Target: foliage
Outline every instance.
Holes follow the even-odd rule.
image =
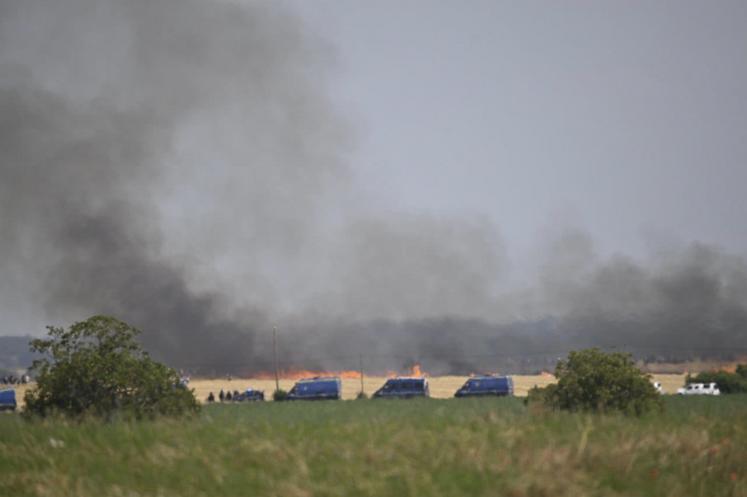
[[[557,394],[556,389],[557,391],[558,385],[556,384],[551,384],[544,387],[535,386],[529,389],[527,395],[524,399],[524,404],[536,407],[541,407],[545,406],[549,407],[553,407]]]
[[[362,391],[358,393],[356,397],[357,400],[364,400],[369,398],[369,396],[364,392]]]
[[[288,396],[288,392],[282,389],[278,389],[274,391],[273,396],[273,400],[276,401],[283,401],[287,400]]]
[[[651,377],[637,368],[630,354],[618,353],[607,353],[595,348],[571,352],[566,360],[560,360],[557,364],[555,372],[558,383],[541,389],[537,388],[531,390],[528,397],[528,402],[539,401],[553,409],[577,411],[617,411],[638,415],[661,407],[660,396],[651,383]]]
[[[199,406],[191,390],[178,386],[179,376],[173,369],[152,360],[136,341],[138,330],[115,318],[104,316],[93,316],[87,320],[73,324],[69,329],[48,326],[48,338],[31,340],[31,349],[46,356],[34,362],[33,369],[37,374],[36,387],[25,393],[26,414],[42,416],[57,414],[73,417],[92,416],[108,418],[117,413],[138,418],[157,415],[177,415],[198,410]]]
[[[687,375],[686,383],[716,383],[721,393],[725,394],[742,393],[747,393],[747,365],[738,365],[736,373],[731,373],[724,371],[702,372],[694,376]]]

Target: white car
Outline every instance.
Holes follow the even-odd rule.
[[[677,392],[678,395],[720,395],[720,391],[716,383],[691,383],[682,388],[678,389]]]

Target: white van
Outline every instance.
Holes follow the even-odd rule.
[[[720,391],[716,383],[691,383],[682,388],[678,389],[677,394],[680,395],[720,395]]]

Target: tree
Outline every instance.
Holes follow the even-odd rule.
[[[68,329],[48,326],[48,338],[31,340],[31,350],[43,354],[44,358],[34,361],[32,368],[37,374],[36,387],[25,394],[26,414],[44,416],[57,413],[73,417],[88,415],[107,418],[118,412],[138,418],[160,415],[177,415],[197,411],[199,407],[192,391],[180,386],[178,374],[172,369],[151,359],[136,341],[138,330],[112,317],[98,315],[74,324]]]
[[[747,365],[738,365],[735,373],[720,371],[702,372],[693,377],[688,375],[686,379],[686,383],[716,383],[719,389],[722,394],[747,393]]]
[[[572,351],[566,360],[560,360],[557,364],[555,372],[558,383],[541,389],[533,388],[527,401],[539,401],[551,408],[575,411],[618,411],[639,415],[653,409],[661,409],[660,396],[652,384],[650,375],[644,373],[637,368],[630,354],[618,353],[606,353],[595,348],[578,351]]]

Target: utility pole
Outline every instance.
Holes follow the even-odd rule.
[[[361,394],[364,394],[364,378],[363,367],[362,354],[360,354],[359,357],[360,378],[361,388]]]
[[[279,379],[278,367],[277,344],[277,338],[276,336],[277,332],[277,328],[273,326],[273,345],[274,363],[274,367],[276,387],[276,391],[279,391]]]

